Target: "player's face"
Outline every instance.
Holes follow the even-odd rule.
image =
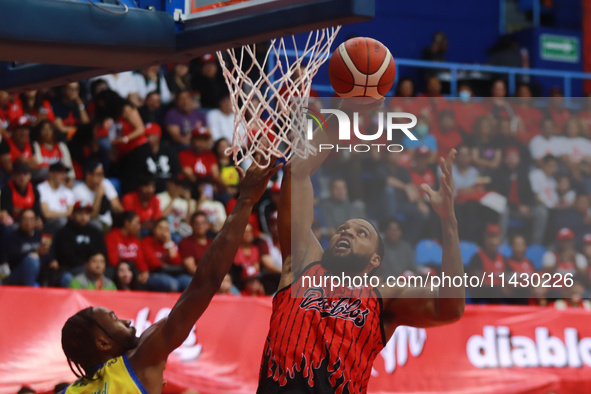
[[[338,227],[336,233],[332,237],[328,247],[323,254],[322,261],[322,265],[329,271],[333,273],[358,273],[366,269],[376,250],[378,239],[378,235],[369,222],[361,219],[353,219],[344,223]]]
[[[136,336],[136,328],[131,326],[131,321],[127,320],[119,319],[113,311],[103,307],[95,307],[93,310],[93,314],[96,321],[105,331],[99,330],[100,334],[98,335],[106,335],[110,340],[114,342],[118,350],[124,353],[131,349],[135,348],[138,344],[138,339]]]

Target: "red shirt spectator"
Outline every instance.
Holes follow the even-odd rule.
[[[436,189],[436,177],[432,170],[429,167],[429,160],[431,153],[430,149],[425,145],[418,147],[415,153],[415,165],[409,170],[412,182],[419,192],[420,197],[423,198],[426,193],[421,187],[422,183],[429,185],[432,189]]]
[[[437,140],[438,152],[438,158],[446,158],[450,150],[462,144],[463,140],[462,136],[456,127],[454,115],[452,111],[442,111],[439,117],[439,128],[433,128],[432,134],[433,134]]]
[[[192,182],[199,180],[210,180],[222,184],[216,157],[214,153],[210,151],[211,139],[211,135],[208,129],[203,127],[198,127],[192,132],[191,143],[192,147],[179,153],[179,158],[184,176]]]
[[[178,247],[171,239],[170,234],[170,230],[167,219],[163,218],[155,222],[153,234],[143,239],[141,243],[146,263],[151,271],[156,270],[167,265],[181,266],[182,262]]]
[[[155,194],[155,183],[151,180],[145,180],[139,183],[136,191],[126,194],[122,199],[122,205],[125,210],[135,212],[139,217],[142,228],[150,228],[154,220],[160,219],[162,216],[159,199]]]
[[[194,274],[199,262],[211,244],[212,240],[208,238],[207,234],[211,226],[208,220],[207,214],[201,211],[198,211],[193,214],[191,218],[191,224],[193,231],[192,235],[182,240],[179,245],[179,251],[183,262],[189,274]]]
[[[13,219],[19,219],[21,213],[27,209],[33,209],[38,218],[41,216],[40,198],[38,191],[30,181],[32,176],[30,168],[24,163],[20,162],[14,164],[12,179],[2,189],[0,195],[0,206],[2,211],[6,211]]]
[[[136,235],[139,231],[140,227],[139,217],[133,212],[125,212],[123,220],[123,226],[120,228],[115,228],[108,233],[105,237],[105,241],[109,259],[109,264],[114,267],[120,262],[125,261],[134,263],[141,273],[148,271],[148,267],[146,263],[140,242]]]
[[[458,101],[453,104],[453,111],[455,115],[456,122],[458,126],[464,133],[468,134],[472,134],[474,129],[474,125],[477,119],[481,117],[489,114],[489,112],[486,108],[482,103],[474,102],[471,101],[467,102]]]
[[[55,116],[49,101],[41,99],[35,90],[30,90],[20,95],[14,102],[15,105],[10,116],[13,120],[23,116],[27,118],[32,125],[37,124],[39,121],[47,119],[51,122],[55,122]]]
[[[116,121],[115,125],[117,130],[117,138],[127,138],[131,135],[136,131],[137,127],[133,124],[127,119],[128,115],[125,113]],[[124,156],[136,148],[146,143],[147,143],[147,138],[144,132],[139,137],[132,139],[128,139],[127,142],[122,142],[118,144],[118,152],[120,156]],[[133,111],[138,111],[134,109]]]

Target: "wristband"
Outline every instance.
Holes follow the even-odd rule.
[[[175,246],[173,245],[175,245],[173,241],[169,241],[165,243],[164,246],[165,249],[169,249],[173,247]]]

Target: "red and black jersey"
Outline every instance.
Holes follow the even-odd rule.
[[[305,270],[301,277],[290,286],[279,291],[274,297],[270,328],[263,354],[257,394],[288,393],[327,393],[350,394],[365,393],[371,373],[373,362],[386,343],[382,320],[382,300],[376,288],[366,286],[354,288],[344,287],[330,291],[330,280],[327,287],[308,286],[309,278],[317,278],[317,285],[328,272],[318,263],[314,263]]]

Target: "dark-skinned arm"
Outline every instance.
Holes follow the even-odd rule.
[[[140,368],[160,363],[166,360],[169,354],[184,342],[195,323],[205,310],[219,288],[233,261],[254,205],[261,197],[271,176],[275,174],[280,167],[272,168],[273,162],[268,169],[262,169],[253,164],[244,176],[240,184],[240,193],[236,205],[224,225],[199,263],[197,270],[190,285],[184,291],[166,319],[161,320],[152,330],[146,332],[147,338],[140,338],[140,344],[132,363]]]
[[[465,304],[465,290],[463,286],[456,287],[442,285],[432,290],[428,282],[425,287],[408,287],[400,289],[394,289],[393,298],[384,301],[386,311],[385,315],[386,331],[390,336],[398,325],[406,325],[418,327],[428,327],[451,323],[460,319],[463,313]],[[453,204],[454,187],[452,173],[452,165],[457,151],[452,150],[446,161],[442,158],[440,162],[442,173],[440,190],[436,193],[426,184],[421,185],[422,189],[429,195],[433,208],[440,218],[442,227],[442,273],[452,278],[457,276],[464,277],[464,270],[460,250],[457,224]]]

